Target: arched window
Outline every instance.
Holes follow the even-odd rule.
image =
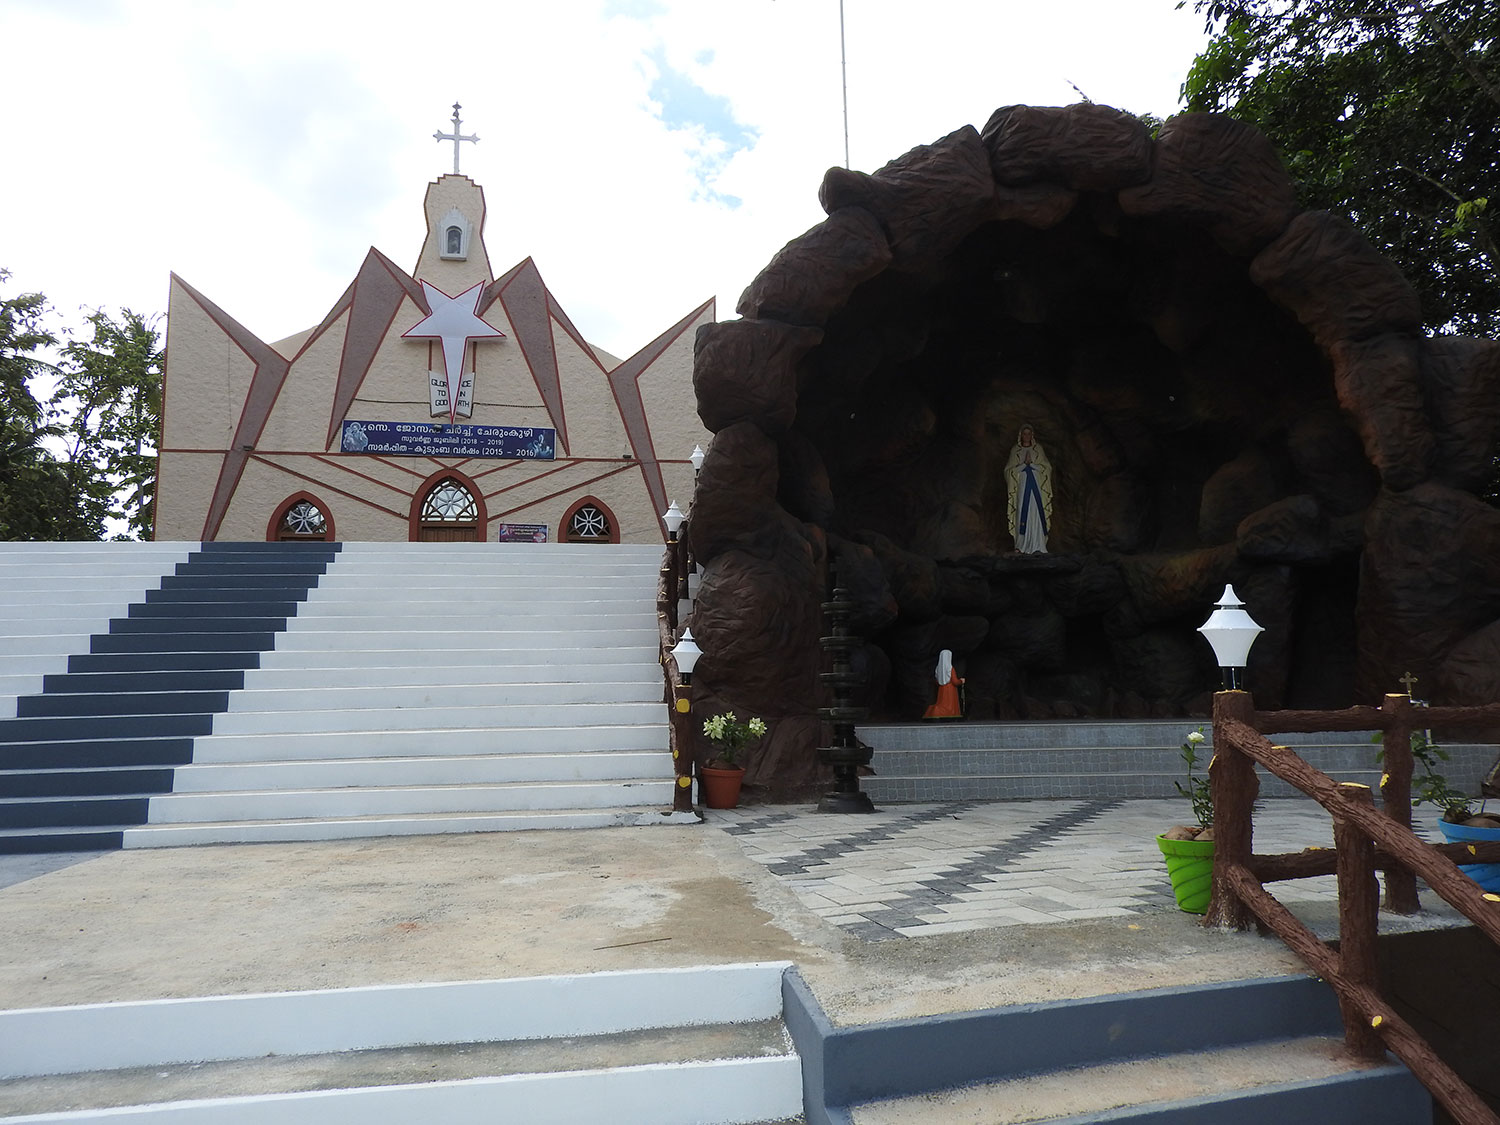
[[[448,470],[428,479],[414,506],[411,532],[413,541],[436,542],[478,541],[483,538],[484,511],[483,504],[473,483],[454,471]]]
[[[559,528],[558,537],[560,542],[583,543],[616,543],[620,542],[618,523],[613,514],[603,502],[592,496],[586,496],[573,504],[564,515]]]
[[[467,260],[473,227],[471,221],[456,207],[450,209],[444,216],[436,229],[441,233],[438,246],[440,258],[452,260]]]
[[[268,541],[330,541],[334,539],[333,521],[326,505],[319,499],[306,492],[300,492],[288,498],[278,507],[269,524],[267,535]]]

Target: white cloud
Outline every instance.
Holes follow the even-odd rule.
[[[88,4],[10,3],[0,9],[0,37],[7,41],[9,110],[0,121],[9,174],[0,181],[0,264],[14,271],[10,291],[42,289],[65,312],[84,304],[162,310],[173,269],[267,340],[314,324],[345,288],[371,244],[410,269],[425,231],[420,201],[427,182],[451,168],[451,146],[431,139],[461,101],[465,131],[482,138],[463,149],[463,169],[486,188],[486,240],[497,271],[530,254],[584,333],[615,354],[628,354],[708,296],[718,295],[721,318],[775,250],[821,218],[815,195],[824,170],[844,159],[837,0],[556,0],[547,4],[461,0],[425,10],[387,0],[314,4],[305,0],[104,0]],[[1198,17],[1163,0],[938,0],[919,6],[887,0],[846,0],[851,162],[865,171],[1009,103],[1060,104],[1076,100],[1069,79],[1095,100],[1167,116],[1203,33]],[[666,79],[684,98],[662,100]]]

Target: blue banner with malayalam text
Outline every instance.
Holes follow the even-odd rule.
[[[344,420],[340,451],[347,453],[381,454],[403,456],[433,456],[554,460],[555,432],[552,428],[493,426],[412,422],[387,422]]]

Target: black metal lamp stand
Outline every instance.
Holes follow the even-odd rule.
[[[820,674],[821,680],[832,688],[834,706],[820,709],[820,716],[833,727],[832,746],[819,748],[819,754],[833,768],[836,787],[821,798],[817,811],[836,813],[866,813],[874,811],[873,801],[860,789],[858,767],[870,764],[874,751],[860,745],[855,733],[855,723],[867,716],[867,709],[852,706],[852,690],[864,682],[864,677],[854,672],[850,660],[852,652],[863,644],[862,638],[850,635],[848,624],[853,615],[854,605],[847,588],[839,584],[838,567],[834,562],[831,575],[834,586],[832,600],[821,604],[830,625],[830,634],[821,638],[821,645],[833,658],[833,671]]]

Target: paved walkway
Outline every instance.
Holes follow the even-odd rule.
[[[832,816],[786,806],[708,812],[709,821],[737,840],[749,857],[786,882],[803,905],[846,932],[871,942],[1001,927],[1123,917],[1177,909],[1154,835],[1182,819],[1183,800],[1049,800],[1003,802],[973,801],[891,806],[868,816]],[[1309,800],[1265,800],[1256,816],[1255,851],[1274,854],[1333,844],[1328,814]],[[1286,905],[1337,902],[1335,879],[1328,876],[1270,887]],[[1440,840],[1435,809],[1415,809],[1415,824],[1426,839]]]

